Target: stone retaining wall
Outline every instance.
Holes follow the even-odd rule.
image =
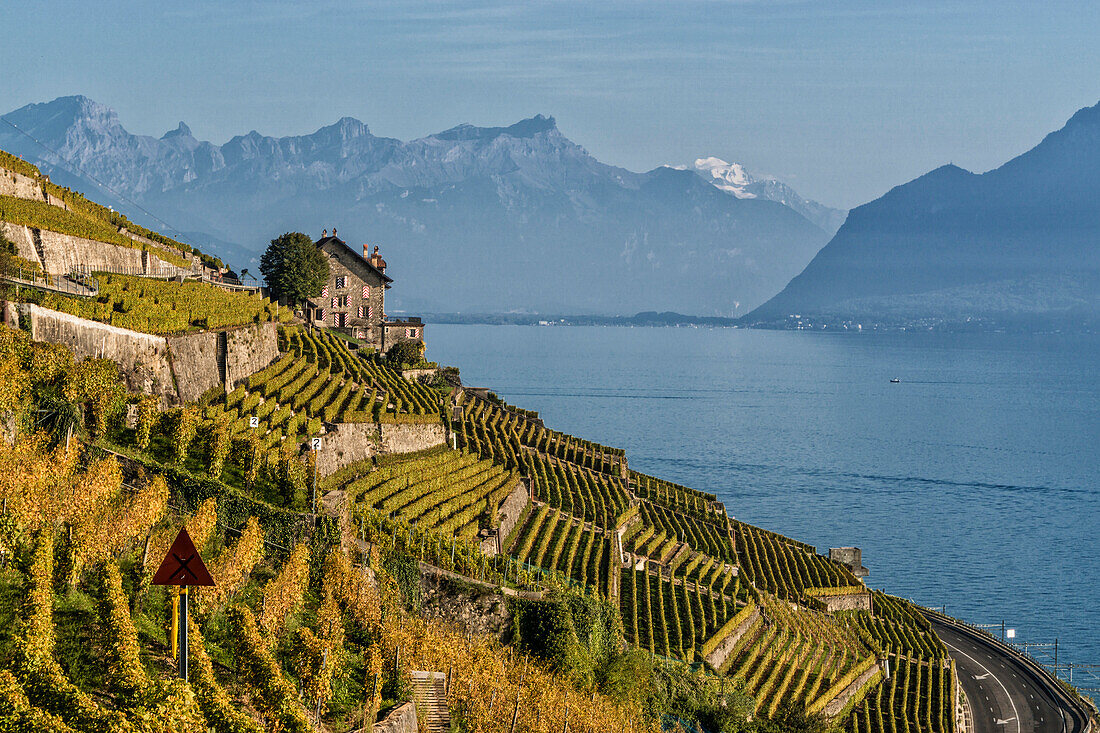
[[[317,474],[322,477],[330,475],[341,468],[356,462],[370,458],[381,453],[382,441],[380,427],[377,423],[338,423],[330,426],[325,435],[320,436],[321,447],[317,455]]]
[[[176,382],[178,399],[182,402],[190,402],[198,400],[206,391],[222,384],[219,366],[217,362],[217,348],[218,332],[202,332],[188,335],[167,337],[168,351]]]
[[[279,357],[277,327],[275,323],[269,322],[253,327],[234,330],[226,332],[227,380],[229,388],[235,387],[246,381],[250,375],[266,367]]]
[[[409,424],[395,423],[381,423],[381,453],[408,453],[427,449],[446,443],[446,429],[442,422]]]
[[[371,729],[372,733],[419,733],[415,704],[412,700],[395,708],[380,721],[373,724]]]
[[[832,718],[842,711],[851,699],[861,693],[875,675],[882,673],[882,663],[876,661],[847,687],[825,705],[823,712],[827,718]]]
[[[46,200],[42,189],[37,180],[16,172],[5,169],[0,169],[0,195],[42,201]]]
[[[22,225],[18,225],[7,222],[0,222],[0,231],[7,239],[15,244],[17,256],[30,261],[41,264],[40,259],[37,253],[30,228]]]
[[[38,262],[46,273],[52,275],[66,275],[75,270],[95,271],[94,270],[143,272],[147,270],[170,275],[191,275],[190,267],[182,268],[161,260],[151,249],[146,256],[141,248],[131,248],[0,221],[0,232],[16,245],[18,255],[33,262]],[[35,231],[39,235],[42,251],[41,258],[35,243]]]
[[[724,663],[741,638],[760,616],[760,609],[756,608],[732,631],[718,645],[705,659],[714,669],[719,669]]]
[[[822,603],[823,609],[828,612],[844,610],[871,610],[871,594],[867,592],[840,595],[811,595],[812,598]]]
[[[218,332],[205,332],[168,337],[146,334],[78,317],[32,304],[20,304],[21,317],[28,320],[32,339],[67,345],[77,360],[88,358],[107,358],[117,362],[129,389],[159,395],[166,406],[194,400],[206,391],[222,384],[217,358]],[[261,364],[261,368],[278,355],[276,330],[273,324],[263,323],[232,330],[226,334],[227,343],[231,344],[228,355],[239,364]]]
[[[499,546],[511,533],[530,500],[528,488],[521,479],[505,499],[499,510],[500,522],[497,535],[497,552],[503,552],[503,548]]]

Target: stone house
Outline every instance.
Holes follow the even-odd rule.
[[[306,309],[306,318],[312,325],[337,330],[352,338],[363,341],[380,353],[385,353],[393,344],[406,339],[423,341],[423,324],[420,318],[390,319],[385,316],[385,292],[394,280],[385,274],[386,263],[379,254],[379,248],[375,245],[373,253],[368,253],[368,245],[364,245],[362,254],[337,237],[335,228],[331,236],[326,234],[314,244],[327,256],[329,264],[329,278],[320,296],[309,300]]]

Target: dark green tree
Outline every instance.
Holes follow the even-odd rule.
[[[306,299],[319,296],[329,276],[329,266],[326,258],[307,234],[290,231],[273,240],[261,258],[260,269],[266,280],[271,296],[297,305]]]
[[[420,340],[400,340],[390,348],[387,353],[387,360],[396,368],[417,366],[423,359],[425,345]]]

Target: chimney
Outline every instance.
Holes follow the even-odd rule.
[[[376,245],[372,254],[370,255],[369,260],[370,264],[378,270],[385,273],[386,263],[379,254],[379,247]],[[363,251],[366,252],[366,246]]]

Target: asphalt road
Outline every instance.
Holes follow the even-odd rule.
[[[1052,688],[1052,684],[1020,657],[983,637],[980,633],[952,626],[930,617],[936,632],[947,646],[951,657],[955,660],[960,683],[970,703],[974,733],[1084,733],[1088,721],[1081,711],[1071,704],[1063,692]]]

